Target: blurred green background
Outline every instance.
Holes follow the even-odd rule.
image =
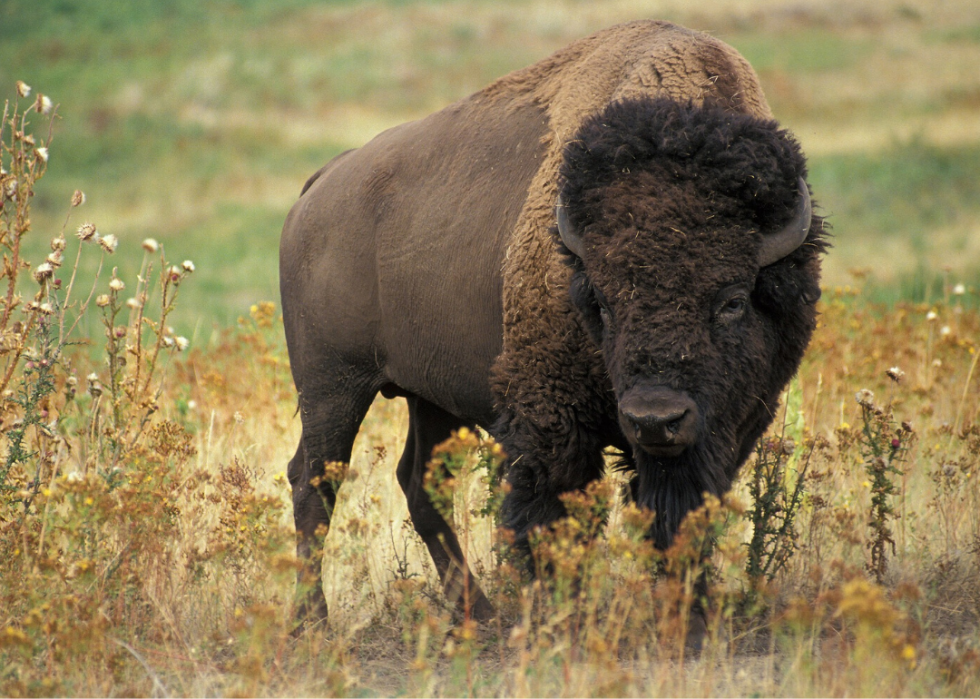
[[[1,0],[0,11],[0,98],[13,97],[15,80],[22,80],[60,104],[48,172],[37,195],[31,248],[37,261],[61,227],[73,189],[85,190],[89,202],[72,217],[72,228],[89,219],[122,241],[115,260],[124,279],[137,273],[143,237],[161,240],[171,260],[193,259],[198,271],[183,289],[174,326],[205,341],[215,326],[233,322],[259,300],[277,300],[277,249],[282,221],[308,175],[341,150],[361,145],[384,128],[427,114],[593,31],[630,18],[666,18],[713,34],[739,49],[758,71],[774,114],[798,136],[810,158],[811,184],[838,237],[825,267],[826,286],[854,284],[857,276],[867,291],[882,300],[935,298],[947,283],[965,282],[974,303],[980,268],[980,1],[768,1],[504,0],[358,2],[354,0]]]

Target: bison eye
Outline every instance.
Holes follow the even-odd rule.
[[[745,313],[748,306],[748,292],[742,289],[738,289],[725,295],[716,306],[715,317],[717,321],[724,323],[734,321],[741,318]]]

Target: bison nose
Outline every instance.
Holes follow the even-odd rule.
[[[650,454],[657,456],[676,456],[695,442],[697,429],[698,411],[696,404],[687,394],[664,387],[640,387],[629,390],[620,403],[620,422],[626,436]]]

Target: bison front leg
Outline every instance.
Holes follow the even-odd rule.
[[[595,436],[575,425],[567,425],[563,422],[551,423],[552,429],[543,428],[526,419],[515,418],[512,413],[504,412],[496,424],[494,436],[508,455],[506,474],[509,490],[502,505],[502,522],[505,527],[514,532],[514,552],[524,559],[532,576],[536,572],[529,539],[535,529],[545,527],[568,514],[560,498],[562,494],[583,489],[591,482],[601,477],[605,470],[601,444]]]
[[[454,603],[460,612],[479,621],[489,620],[494,614],[493,607],[481,589],[469,568],[451,522],[447,522],[433,504],[424,483],[427,466],[435,446],[451,436],[452,430],[465,426],[474,427],[473,423],[467,423],[418,397],[410,396],[408,400],[409,412],[409,430],[405,449],[398,466],[397,476],[406,498],[411,519],[415,529],[426,545],[435,564],[447,598]]]

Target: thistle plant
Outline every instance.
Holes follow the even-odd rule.
[[[862,409],[862,426],[860,444],[871,495],[867,526],[870,534],[868,545],[870,560],[866,568],[874,577],[877,583],[881,584],[887,571],[887,557],[889,549],[895,554],[895,544],[889,522],[899,516],[892,499],[900,491],[894,478],[903,475],[900,465],[904,461],[914,434],[910,424],[906,422],[896,429],[894,425],[891,406],[881,407],[875,403],[874,394],[869,390],[863,389],[854,396]]]
[[[746,572],[754,591],[758,591],[764,581],[771,582],[781,569],[785,567],[797,549],[795,520],[804,499],[804,482],[814,446],[802,447],[806,452],[795,469],[790,469],[789,462],[797,448],[792,440],[774,438],[761,441],[757,446],[755,459],[751,466],[749,489],[752,503],[747,512],[748,518],[752,523],[752,535],[748,545]]]

